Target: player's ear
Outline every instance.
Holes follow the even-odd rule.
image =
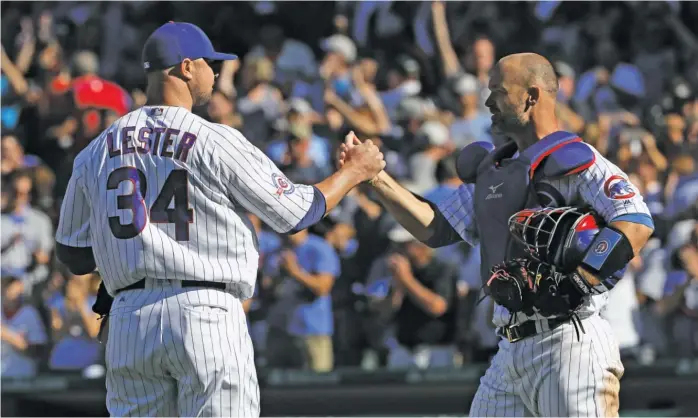
[[[180,76],[187,81],[191,80],[193,78],[193,74],[195,63],[191,60],[187,58],[180,63]]]
[[[531,106],[535,105],[540,99],[540,95],[541,93],[540,88],[536,86],[531,86],[527,91],[528,95],[526,101],[526,105],[530,107]]]

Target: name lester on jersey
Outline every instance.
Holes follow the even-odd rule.
[[[108,132],[106,140],[110,158],[133,153],[146,154],[151,153],[158,156],[177,159],[186,163],[189,151],[195,144],[197,136],[193,133],[176,129],[160,127],[155,128],[147,127],[142,127],[136,134],[136,128],[132,126],[123,127],[117,136],[113,131]],[[173,144],[181,134],[181,139],[178,144],[176,149],[172,149]]]

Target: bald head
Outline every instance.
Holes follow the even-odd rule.
[[[490,94],[485,104],[492,113],[492,128],[493,132],[511,137],[516,141],[519,148],[523,149],[547,135],[558,130],[558,126],[556,114],[556,106],[558,87],[558,81],[553,65],[545,58],[535,53],[521,53],[507,56],[499,60],[492,72],[489,82]]]
[[[543,56],[533,53],[520,53],[506,56],[500,60],[497,64],[501,71],[508,76],[512,76],[512,81],[527,89],[534,86],[538,86],[543,90],[554,97],[558,94],[558,80],[553,65]]]

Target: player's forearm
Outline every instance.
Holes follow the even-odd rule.
[[[634,255],[637,256],[646,244],[652,234],[653,230],[645,225],[637,223],[625,221],[615,221],[610,223],[610,225],[625,235],[628,239],[633,249]]]
[[[427,241],[433,235],[433,231],[430,227],[435,217],[434,211],[430,205],[420,200],[409,191],[399,184],[386,173],[383,171],[370,183],[377,192],[380,200],[386,208],[404,228],[408,230],[414,237],[423,242]]]
[[[324,196],[326,205],[325,214],[326,214],[333,210],[349,192],[360,183],[360,176],[355,173],[351,168],[342,168],[315,186]]]
[[[634,256],[638,255],[650,237],[653,231],[652,229],[644,225],[637,223],[625,221],[615,221],[608,224],[626,236],[632,247]],[[581,267],[580,266],[577,270],[590,285],[595,286],[601,283],[598,277]]]

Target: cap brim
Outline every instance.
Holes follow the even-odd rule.
[[[214,53],[207,57],[206,58],[211,60],[224,61],[237,60],[238,56],[233,54],[229,54],[214,52]]]

